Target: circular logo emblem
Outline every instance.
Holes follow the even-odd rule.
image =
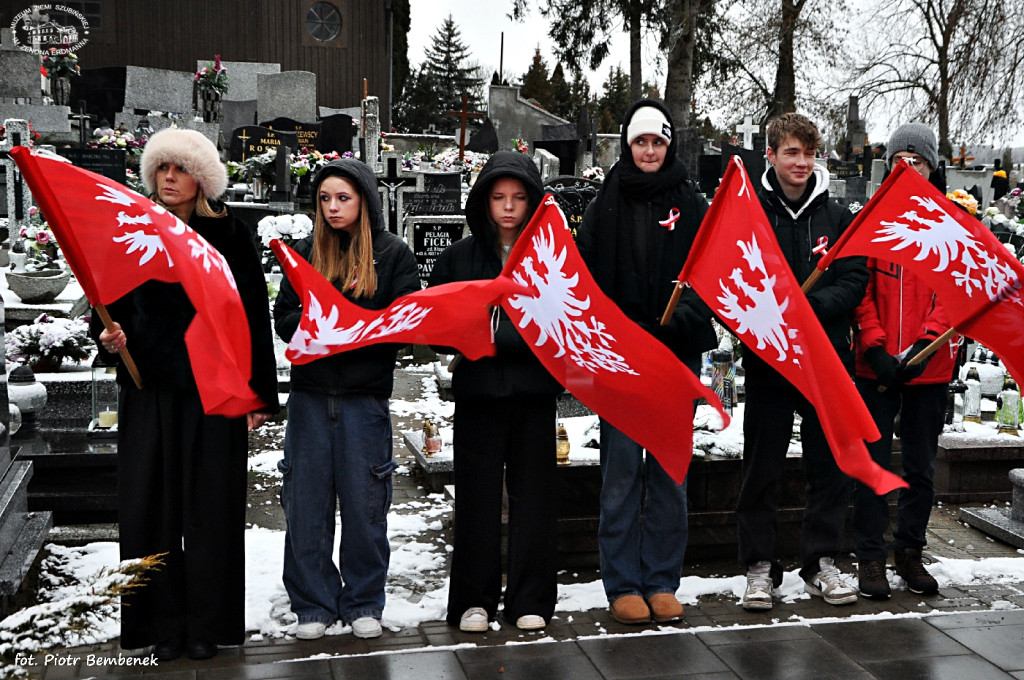
[[[21,50],[40,55],[46,53],[64,56],[78,50],[88,42],[89,24],[86,18],[77,10],[60,4],[55,5],[45,4],[32,6],[16,14],[10,26],[15,43]]]

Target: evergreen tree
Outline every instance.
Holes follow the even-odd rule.
[[[541,55],[539,47],[537,47],[530,67],[523,78],[523,83],[520,93],[523,98],[536,100],[539,105],[546,109],[551,110],[552,99],[551,95],[547,64]]]
[[[429,77],[427,81],[432,86],[435,97],[434,115],[432,120],[438,129],[450,133],[457,133],[459,125],[458,119],[444,115],[445,110],[461,111],[463,92],[469,96],[468,105],[471,110],[479,110],[481,100],[482,83],[476,76],[476,68],[465,63],[469,56],[469,49],[462,41],[460,31],[450,13],[431,40],[431,47],[426,50],[426,60],[421,70]]]
[[[591,116],[597,115],[595,112],[597,107],[593,97],[591,95],[589,82],[581,71],[575,70],[573,73],[573,78],[570,88],[570,108],[569,112],[572,117],[571,120],[577,120],[579,113],[582,109],[588,109]]]
[[[429,73],[423,68],[417,71],[413,68],[406,80],[405,86],[393,107],[393,126],[397,131],[418,134],[428,129],[432,123],[440,133],[440,118],[453,119],[443,116],[443,109],[439,117],[437,86]]]
[[[392,64],[392,81],[391,104],[392,108],[390,125],[395,126],[395,110],[401,97],[411,73],[410,63],[408,56],[408,34],[411,24],[411,17],[410,0],[393,0],[392,5],[392,29],[393,41]]]
[[[599,118],[599,131],[610,133],[618,132],[623,119],[631,103],[630,90],[630,77],[619,66],[615,66],[610,69],[608,78],[603,85],[604,91],[598,102]]]
[[[573,113],[573,105],[571,88],[565,79],[562,64],[559,62],[552,73],[549,83],[550,99],[550,105],[548,108],[552,113],[572,122],[576,122]]]

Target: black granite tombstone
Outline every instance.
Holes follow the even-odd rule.
[[[320,122],[321,126],[316,149],[323,153],[336,152],[340,154],[349,151],[353,150],[352,139],[357,136],[358,128],[354,123],[352,117],[346,114],[336,114],[322,118]]]
[[[552,178],[545,185],[545,190],[551,192],[566,217],[567,223],[575,240],[578,229],[582,223],[584,212],[599,190],[601,184],[588,179],[568,176]]]
[[[59,154],[77,166],[96,173],[122,184],[126,183],[125,151],[116,149],[81,148],[65,148],[59,150]]]
[[[405,195],[403,205],[405,215],[455,215],[461,213],[461,173],[441,173],[423,172],[424,192],[412,192]]]
[[[748,175],[755,187],[759,185],[761,177],[764,173],[766,165],[766,161],[762,151],[755,150],[750,150],[727,143],[722,143],[722,153],[720,159],[720,172],[723,174],[731,157],[735,155],[739,156],[743,163]]]
[[[437,257],[449,246],[463,236],[464,224],[463,220],[455,216],[446,216],[427,215],[413,217],[408,220],[411,227],[412,239],[412,247],[417,263],[420,279],[425,284],[428,280]]]
[[[317,141],[322,125],[320,122],[310,123],[299,122],[289,118],[280,117],[273,120],[262,123],[261,125],[272,130],[280,132],[294,133],[297,138],[297,146],[292,147],[295,151],[305,148],[313,149],[317,148]]]
[[[243,162],[251,156],[262,154],[272,148],[277,148],[285,144],[292,149],[297,148],[298,139],[296,134],[275,130],[260,126],[244,126],[233,130],[229,148],[229,160],[237,162]]]
[[[698,185],[701,192],[710,198],[714,195],[720,183],[722,172],[722,165],[721,156],[717,154],[705,154],[698,157]]]
[[[499,149],[499,145],[497,135],[493,125],[489,118],[485,118],[481,128],[474,133],[466,145],[467,150],[477,153],[484,153],[493,154]]]
[[[580,142],[575,124],[563,124],[559,125],[541,125],[542,139],[533,143],[535,148],[547,150],[559,159],[559,175],[566,176],[572,176],[576,174],[576,165],[580,146]]]

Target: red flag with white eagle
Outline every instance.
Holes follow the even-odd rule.
[[[197,312],[184,337],[203,407],[206,414],[237,417],[258,409],[264,405],[248,384],[251,376],[251,348],[247,317],[227,260],[201,236],[166,209],[114,181],[74,166],[55,156],[15,146],[11,154],[57,239],[69,265],[92,304],[109,305],[149,279],[181,284]]]
[[[825,270],[836,256],[865,255],[895,263],[912,271],[934,290],[957,331],[977,340],[996,353],[1019,385],[1024,382],[1024,298],[1021,293],[1024,267],[984,224],[961,209],[906,163],[899,163],[828,254],[819,261],[818,269]]]
[[[679,484],[684,480],[692,454],[692,401],[702,397],[717,408],[726,426],[730,422],[714,392],[707,388],[669,349],[628,318],[597,286],[577,250],[564,215],[551,195],[547,195],[512,249],[501,277],[507,277],[532,290],[532,294],[511,294],[501,304],[539,360],[562,385],[596,413],[653,454],[668,474]]]
[[[455,282],[425,289],[398,298],[388,308],[377,310],[365,309],[351,302],[303,258],[279,239],[273,239],[271,246],[301,301],[303,312],[298,328],[291,338],[285,355],[293,364],[305,364],[325,356],[377,343],[404,343],[441,345],[455,348],[471,360],[494,355],[496,350],[491,329],[491,308],[500,297],[523,288],[507,279]]]
[[[733,156],[678,280],[688,283],[740,340],[797,388],[816,409],[823,430],[840,470],[882,494],[905,485],[900,478],[877,465],[870,457],[864,442],[880,439],[878,429],[788,266],[740,159]]]

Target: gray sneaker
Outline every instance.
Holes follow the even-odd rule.
[[[819,572],[810,579],[805,581],[805,591],[813,596],[823,597],[826,603],[833,605],[841,605],[856,602],[858,598],[856,590],[845,583],[839,570],[835,567],[833,558],[828,557],[819,557]]]
[[[771,610],[773,605],[771,592],[773,587],[773,582],[770,574],[771,566],[770,561],[760,561],[749,565],[747,575],[747,585],[741,601],[744,610]]]

